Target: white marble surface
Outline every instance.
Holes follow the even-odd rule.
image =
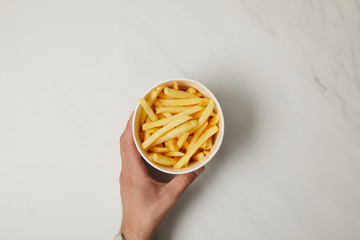
[[[173,77],[186,77],[198,80],[210,88],[218,98],[224,110],[226,128],[225,139],[220,153],[207,167],[206,171],[183,196],[158,234],[158,239],[192,239],[313,240],[360,239],[360,1],[356,0],[312,0],[174,1],[105,0],[25,1],[1,0],[0,6],[0,239],[12,240],[29,239],[112,239],[120,225],[121,211],[118,181],[120,162],[118,140],[130,113],[140,96],[154,83]]]

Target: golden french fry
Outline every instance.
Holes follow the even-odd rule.
[[[211,153],[208,151],[203,151],[203,153],[207,155]]]
[[[210,117],[215,117],[217,115],[213,112],[211,112]]]
[[[170,149],[170,140],[168,140],[164,141],[165,148],[166,147]]]
[[[216,125],[219,121],[221,117],[220,118],[220,114],[217,114],[209,120],[209,125]]]
[[[187,150],[189,147],[189,142],[186,140],[183,145],[183,147],[182,145],[183,149]]]
[[[169,142],[169,147],[172,152],[178,152],[179,150],[179,149],[176,144],[176,140],[173,138],[174,139],[170,139]]]
[[[162,91],[159,95],[159,99],[172,99],[172,97],[168,96],[163,92]]]
[[[208,124],[208,122],[204,122],[201,127],[197,130],[196,131],[193,136],[189,145],[189,148],[191,148],[195,143],[203,131],[204,131]]]
[[[177,81],[175,81],[173,85],[173,89],[178,90],[179,90]]]
[[[151,152],[158,153],[165,153],[170,152],[170,149],[167,147],[153,147],[149,148],[150,153]]]
[[[207,146],[206,141],[201,147],[202,149],[207,150],[208,149]]]
[[[203,103],[208,105],[209,99],[203,98],[187,98],[185,99],[159,99],[158,101],[164,106],[183,106],[194,105],[199,104],[200,105]]]
[[[148,129],[149,133],[152,134],[160,129],[161,128],[151,128],[153,129]]]
[[[157,114],[158,119],[160,120],[168,117],[164,114],[166,113],[159,113],[161,114]],[[172,116],[172,115],[171,114],[171,116]]]
[[[165,153],[165,156],[172,157],[181,157],[185,155],[184,153],[180,152],[169,152]]]
[[[200,118],[205,109],[204,107],[202,110],[193,114],[192,113],[193,118],[197,119]]]
[[[182,134],[181,137],[180,136],[177,142],[177,145],[180,149],[188,137],[190,135],[188,134],[190,133],[186,132]]]
[[[187,122],[186,122],[175,128],[169,131],[154,141],[152,145],[156,145],[169,140],[180,136],[184,133],[189,131],[190,129],[194,128],[197,124],[197,120],[191,120]]]
[[[155,108],[156,112],[156,114],[163,113],[179,113],[184,111],[192,107],[190,106],[186,107],[157,107]]]
[[[152,161],[153,161],[153,157],[154,153],[150,154],[149,153],[148,158]]]
[[[207,149],[211,149],[213,144],[212,143],[212,137],[208,138],[210,139],[207,139],[206,143]]]
[[[192,87],[189,88],[185,91],[192,94],[196,94],[196,90]]]
[[[167,118],[173,116],[171,113],[161,113]]]
[[[200,118],[199,118],[197,127],[190,132],[190,134],[194,132],[199,128],[200,128],[203,123],[208,119],[210,115],[213,110],[214,105],[214,101],[211,99],[209,103],[205,109],[203,113]]]
[[[194,106],[182,112],[168,118],[165,118],[160,120],[147,123],[144,123],[142,128],[143,130],[150,129],[155,127],[159,127],[167,124],[173,121],[174,121],[182,116],[186,115],[190,115],[196,112],[201,110],[201,107],[197,106]]]
[[[198,153],[193,156],[192,157],[193,160],[198,161],[204,158],[205,156],[206,155],[202,152],[200,152]]]
[[[141,127],[144,123],[147,116],[147,115],[144,109],[142,108],[141,107],[140,118],[140,125]]]
[[[196,92],[195,95],[199,97],[200,97],[204,96],[199,92]]]
[[[164,90],[165,95],[167,95],[169,97],[178,99],[195,98],[199,98],[199,97],[195,95],[184,91],[176,90],[169,88],[165,87]]]
[[[158,119],[147,102],[144,98],[142,98],[139,100],[141,105],[146,113],[152,121],[157,121]]]
[[[162,135],[176,127],[189,120],[193,117],[186,115],[185,116],[181,116],[177,119],[176,120],[169,123],[164,126],[153,134],[146,140],[142,143],[142,146],[143,150],[147,151],[151,144],[156,140],[162,136]]]
[[[169,117],[173,116],[171,115],[173,114],[166,112],[162,112],[160,113],[156,111],[156,114],[160,114],[166,118]],[[155,109],[158,108],[164,107],[157,101],[155,101],[154,104],[156,107]]]
[[[155,100],[157,99],[159,95],[162,91],[164,88],[164,86],[160,86],[158,87],[154,90],[151,93],[146,100],[147,100],[148,103],[150,107],[154,104]]]
[[[157,98],[161,91],[163,90],[164,86],[160,86],[158,87],[151,92],[149,96],[148,96],[146,100],[150,108],[152,106],[154,102]],[[143,109],[143,111],[141,111],[140,119],[141,125],[144,123],[146,117],[146,113]]]
[[[149,130],[145,130],[144,139],[145,140],[147,140],[150,136],[151,134]],[[147,116],[145,122],[147,123],[151,121],[149,117],[150,116]]]
[[[217,132],[218,132],[218,127],[216,126],[212,126],[212,127],[206,130],[198,139],[193,146],[189,147],[186,153],[185,154],[174,166],[175,169],[179,169],[187,163],[192,156],[203,143],[207,141],[206,140]]]
[[[152,161],[153,161],[162,165],[169,166],[173,166],[177,162],[174,158],[165,156],[161,154],[157,153],[156,153],[152,155]]]
[[[159,101],[155,101],[154,104],[156,108],[163,107],[163,106]]]

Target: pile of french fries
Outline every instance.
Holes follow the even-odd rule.
[[[192,87],[180,90],[175,80],[173,87],[160,86],[156,88],[150,93],[146,99],[142,98],[139,100],[142,108],[140,115],[140,129],[139,136],[142,143],[143,150],[147,152],[150,160],[156,163],[166,166],[171,166],[175,169],[180,169],[187,166],[190,161],[199,161],[209,154],[212,147],[214,134],[218,132],[218,124],[221,118],[219,114],[214,113],[214,100],[206,98],[198,91]]]

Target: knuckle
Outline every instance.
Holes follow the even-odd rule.
[[[196,174],[194,173],[190,173],[192,174],[188,176],[183,178],[184,185],[187,187],[189,187],[194,180],[195,180],[196,176]]]
[[[187,187],[189,187],[192,181],[191,180],[189,177],[184,177],[183,180],[184,185]]]

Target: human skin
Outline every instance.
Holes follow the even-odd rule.
[[[120,149],[122,162],[122,166],[120,176],[120,191],[123,211],[121,231],[127,240],[145,240],[154,239],[156,232],[166,217],[169,212],[175,205],[179,198],[195,179],[204,171],[205,167],[200,168],[194,172],[175,176],[169,183],[162,183],[155,180],[151,177],[135,145],[132,135],[132,124],[133,112],[127,123],[126,128],[120,138]]]

